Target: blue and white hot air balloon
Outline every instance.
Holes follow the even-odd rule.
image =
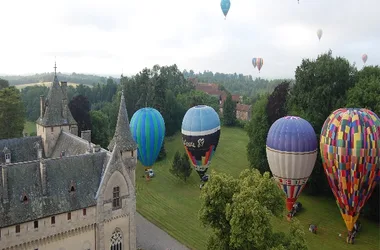
[[[288,211],[292,210],[293,205],[302,191],[314,167],[317,155],[317,138],[314,130],[309,122],[299,117],[293,116],[287,116],[279,119],[273,123],[267,135],[266,148],[267,157],[270,169],[279,186],[284,192],[286,196],[286,203]]]
[[[220,136],[220,120],[218,115],[214,109],[205,105],[199,105],[189,109],[184,116],[182,123],[182,138],[185,149],[193,166],[198,173],[201,179],[205,175],[218,144]]]
[[[230,0],[221,0],[221,4],[220,5],[223,13],[225,17],[226,20],[226,17],[229,11],[231,5]]]

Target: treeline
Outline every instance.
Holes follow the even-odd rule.
[[[302,117],[311,123],[317,135],[319,141],[320,132],[327,117],[335,110],[342,107],[358,107],[367,108],[380,115],[380,67],[369,66],[358,71],[347,59],[340,57],[333,57],[331,50],[327,53],[321,55],[315,60],[305,59],[297,68],[295,74],[295,83],[292,87],[289,82],[283,82],[270,94],[263,94],[253,106],[251,120],[247,126],[247,132],[250,139],[247,148],[249,161],[252,168],[257,168],[261,172],[270,171],[266,156],[266,139],[270,126],[278,119],[287,115],[294,115]],[[304,191],[313,195],[333,196],[325,175],[319,151],[317,160],[312,174]],[[380,211],[379,207],[380,199],[379,185],[378,185],[362,211],[365,216],[379,222]]]
[[[75,83],[87,85],[92,86],[98,83],[102,84],[106,84],[108,79],[111,79],[117,83],[121,82],[119,78],[108,77],[108,78],[100,76],[83,74],[78,74],[74,72],[71,74],[65,74],[58,72],[57,75],[61,81],[65,81]],[[54,76],[54,73],[51,72],[47,73],[36,74],[27,76],[14,75],[4,76],[0,76],[0,78],[8,81],[10,86],[32,83],[51,82]]]
[[[252,98],[256,98],[258,95],[266,93],[271,93],[278,84],[287,79],[280,79],[270,80],[259,78],[253,79],[251,75],[246,75],[234,73],[235,74],[227,74],[218,72],[214,73],[211,71],[207,71],[196,73],[192,70],[188,71],[184,69],[183,74],[186,78],[197,78],[198,82],[205,83],[216,83],[221,85],[227,90],[231,93]],[[290,79],[287,81],[291,81]]]

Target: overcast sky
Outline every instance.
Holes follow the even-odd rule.
[[[380,65],[380,0],[300,0],[299,4],[294,0],[231,0],[231,8],[225,21],[220,6],[220,0],[13,0],[0,2],[0,74],[21,74],[53,71],[55,56],[57,61],[58,71],[107,75],[134,74],[146,67],[151,67],[155,64],[167,65],[176,63],[180,69],[192,69],[197,72],[207,70],[229,73],[241,73],[259,77],[258,70],[253,68],[251,61],[252,57],[261,57],[265,60],[260,76],[264,78],[294,77],[295,67],[301,63],[302,58],[314,58],[331,48],[334,55],[344,56],[359,67],[363,65],[361,57],[364,52],[368,54],[367,65]],[[323,36],[319,43],[316,32],[319,28],[323,29]]]

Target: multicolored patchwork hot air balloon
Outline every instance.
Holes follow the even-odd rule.
[[[226,20],[226,17],[229,11],[231,5],[230,0],[221,0],[221,1],[220,5],[223,13],[225,17]]]
[[[299,117],[293,116],[287,116],[279,119],[273,123],[267,135],[266,148],[267,157],[270,169],[279,186],[284,192],[286,196],[286,204],[288,211],[291,211],[295,202],[302,191],[314,167],[317,155],[317,138],[313,128],[309,122]]]
[[[323,165],[328,181],[348,230],[347,243],[353,243],[353,236],[352,231],[355,223],[359,217],[360,211],[371,195],[380,177],[380,164],[379,160],[380,152],[380,121],[378,116],[373,112],[367,109],[349,109],[343,108],[335,111],[327,118],[322,128],[320,139],[320,147]]]
[[[130,126],[133,138],[138,145],[138,159],[146,169],[152,167],[158,156],[162,146],[164,140],[165,132],[165,123],[163,118],[161,114],[156,109],[152,108],[142,108],[135,112],[131,119]]]
[[[257,67],[259,71],[260,74],[260,71],[263,65],[263,58],[256,58],[256,61]]]
[[[185,149],[193,165],[201,178],[205,175],[218,144],[220,136],[220,120],[218,115],[213,108],[205,105],[199,105],[189,109],[184,116],[182,123],[182,138]]]

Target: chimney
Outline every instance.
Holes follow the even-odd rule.
[[[72,134],[76,136],[78,136],[78,129],[77,125],[71,125],[70,129],[71,133]]]
[[[43,118],[45,111],[45,99],[44,95],[41,95],[40,98],[40,117]]]
[[[46,164],[45,160],[41,158],[40,161],[40,174],[42,186],[42,190],[43,196],[46,196]]]
[[[67,82],[65,81],[61,81],[61,87],[63,94],[64,98],[67,99]]]
[[[82,131],[81,132],[81,138],[87,140],[89,142],[91,142],[91,130],[84,130]]]
[[[3,199],[4,203],[7,203],[8,201],[8,167],[6,166],[2,166],[2,177],[1,175],[2,179],[2,183]]]

